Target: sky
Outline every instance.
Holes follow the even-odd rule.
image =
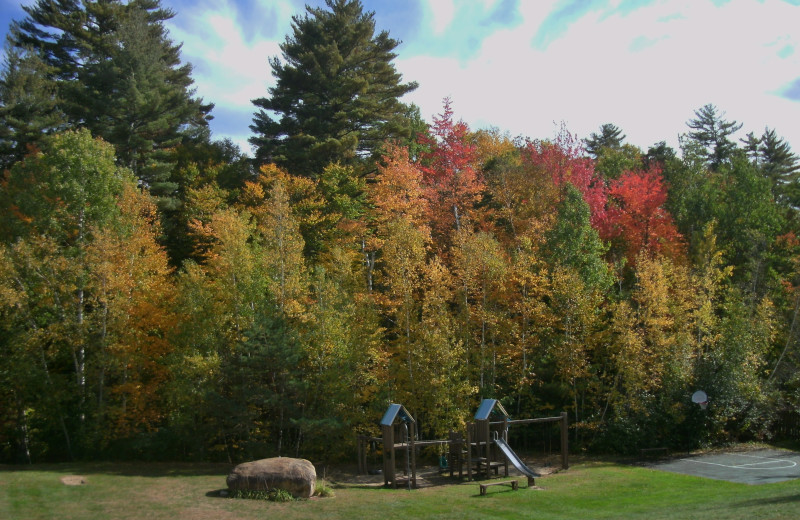
[[[800,0],[361,0],[366,11],[374,11],[377,29],[400,41],[394,63],[405,82],[416,81],[420,86],[402,100],[419,106],[427,122],[442,111],[444,97],[450,97],[456,118],[464,120],[473,129],[496,128],[514,137],[553,138],[561,124],[582,139],[608,122],[617,125],[627,137],[626,142],[645,149],[661,140],[677,148],[679,135],[688,132],[687,122],[702,105],[714,104],[727,120],[744,124],[738,138],[751,131],[760,136],[769,126],[800,155]],[[171,40],[183,43],[182,60],[192,63],[197,95],[214,104],[213,138],[230,138],[247,152],[254,107],[250,100],[266,96],[274,83],[268,59],[280,55],[279,45],[291,31],[291,16],[305,14],[304,5],[323,6],[325,0],[161,0],[177,14],[168,24]],[[11,20],[24,17],[19,0],[0,0],[0,30],[5,31]]]

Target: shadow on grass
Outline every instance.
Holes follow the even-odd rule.
[[[164,463],[106,462],[90,462],[82,463],[75,463],[42,464],[24,465],[0,465],[0,472],[31,471],[42,471],[67,474],[99,474],[125,476],[151,477],[155,478],[166,477],[219,476],[227,476],[233,466],[226,463]]]
[[[207,492],[205,496],[210,498],[229,499],[228,490],[227,488],[223,488]]]
[[[800,503],[800,493],[795,495],[792,495],[749,500],[736,503],[735,507],[737,508],[767,506],[768,505],[775,505],[796,503]]]

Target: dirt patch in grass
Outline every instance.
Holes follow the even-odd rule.
[[[69,475],[61,477],[60,481],[64,484],[70,486],[75,486],[86,485],[88,482],[86,477],[78,475]]]

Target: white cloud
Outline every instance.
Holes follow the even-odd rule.
[[[267,96],[267,89],[274,84],[268,59],[280,55],[279,44],[290,30],[291,17],[296,11],[290,0],[261,0],[262,6],[257,13],[239,14],[236,3],[232,0],[223,0],[183,11],[169,23],[170,36],[174,41],[183,43],[182,58],[194,65],[193,76],[198,95],[217,106],[216,121],[211,121],[216,138],[229,137],[245,151],[251,151],[247,140],[250,136],[249,126],[254,110],[251,99]],[[244,28],[241,23],[258,24],[267,16],[272,17],[271,22],[277,26],[277,38],[253,37],[247,38],[248,33],[253,33],[252,25]],[[241,121],[230,121],[237,113],[242,114]],[[221,132],[215,129],[224,126],[227,131]]]
[[[687,130],[685,123],[702,104],[714,103],[732,119],[745,123],[744,131],[761,132],[766,125],[776,129],[800,151],[799,103],[780,98],[775,93],[800,75],[800,52],[789,52],[793,47],[800,50],[796,28],[797,8],[776,0],[764,2],[734,0],[718,8],[710,2],[664,0],[622,15],[596,9],[574,22],[542,52],[531,47],[532,40],[551,10],[536,2],[521,2],[522,23],[511,29],[503,29],[484,39],[479,52],[468,61],[420,56],[399,58],[397,64],[406,80],[417,80],[421,87],[408,98],[420,105],[425,118],[441,111],[441,98],[452,96],[455,113],[474,127],[491,125],[530,137],[551,137],[554,122],[564,120],[571,131],[585,137],[608,121],[619,125],[628,136],[628,141],[645,148],[662,139],[677,147],[677,136]]]
[[[426,0],[419,30],[399,48],[395,63],[405,81],[418,81],[420,87],[405,99],[419,105],[426,120],[441,111],[443,97],[452,97],[456,117],[462,118],[474,128],[496,126],[515,134],[537,138],[553,136],[555,122],[565,121],[569,129],[584,138],[608,121],[618,125],[627,134],[629,142],[645,148],[662,139],[676,147],[678,134],[687,131],[685,123],[703,104],[712,103],[745,125],[743,131],[761,132],[766,125],[776,129],[800,152],[800,104],[780,97],[780,91],[800,76],[800,33],[796,27],[798,8],[780,0],[732,0],[718,7],[708,0],[658,0],[638,9],[615,13],[612,5],[593,9],[562,27],[544,27],[559,6],[559,0],[520,1],[517,6],[518,20],[507,26],[486,26],[484,17],[503,4],[498,0]],[[238,131],[225,133],[247,149],[253,98],[262,97],[273,82],[267,58],[281,54],[278,44],[290,30],[291,15],[300,12],[293,0],[259,0],[258,13],[238,13],[235,0],[224,0],[193,9],[181,10],[170,26],[172,39],[184,42],[184,59],[194,63],[198,94],[217,105],[220,120],[223,112],[243,114]],[[543,51],[533,46],[536,35],[547,30],[553,37]],[[259,36],[257,30],[265,17],[269,17],[271,34]],[[365,10],[380,10],[380,3],[364,0]]]
[[[454,18],[456,10],[453,0],[433,0],[427,4],[428,11],[432,18],[432,27],[435,34],[442,34],[448,29]]]
[[[272,78],[267,58],[280,54],[277,41],[262,40],[250,43],[244,40],[242,28],[237,26],[231,12],[221,11],[206,11],[193,18],[190,30],[183,27],[171,27],[171,34],[175,40],[184,42],[183,52],[184,58],[195,65],[194,79],[200,94],[214,102],[232,107],[248,106],[253,98],[264,96]]]

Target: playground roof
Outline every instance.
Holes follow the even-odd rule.
[[[390,404],[380,423],[383,426],[390,426],[394,424],[395,420],[399,417],[403,422],[410,423],[415,423],[414,419],[408,411],[400,404]]]
[[[481,403],[474,417],[475,420],[488,420],[491,415],[499,416],[502,418],[508,417],[508,414],[498,400],[492,399],[484,399]]]

